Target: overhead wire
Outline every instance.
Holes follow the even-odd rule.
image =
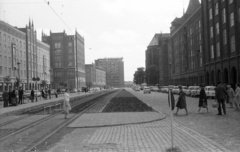
[[[57,14],[57,16],[64,24],[72,33],[72,30],[71,29],[61,17],[62,16],[58,15],[58,13],[54,10],[50,4],[50,2],[45,0],[43,1],[46,2],[46,3],[51,9],[55,14],[56,16]]]

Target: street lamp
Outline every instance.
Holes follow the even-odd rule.
[[[20,62],[17,63],[18,67],[18,89],[19,91],[20,81]]]
[[[51,88],[51,68],[49,71],[49,88]]]
[[[38,77],[33,77],[32,79],[35,83],[35,88],[36,86],[38,81],[40,81],[40,78]],[[36,98],[36,103],[37,101],[37,97]],[[36,96],[38,96],[37,94],[36,92]]]

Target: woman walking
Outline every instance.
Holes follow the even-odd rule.
[[[199,102],[199,106],[198,104],[199,108],[198,112],[200,113],[201,109],[202,108],[206,108],[207,109],[207,113],[208,113],[207,98],[203,85],[200,85],[200,89]]]
[[[31,102],[34,102],[34,90],[32,89],[30,94],[30,98]]]
[[[69,97],[70,97],[68,93],[68,89],[66,89],[64,95],[63,108],[65,116],[64,118],[66,119],[69,117],[67,117],[69,113],[69,110],[71,110],[71,106],[69,102]]]
[[[240,86],[239,88],[240,84],[236,84],[236,88],[235,93],[234,103],[236,107],[236,110],[239,110],[240,94]]]
[[[178,100],[176,105],[177,109],[176,113],[175,114],[175,115],[179,115],[178,114],[179,109],[185,109],[186,113],[187,116],[188,114],[188,112],[186,103],[186,99],[185,94],[182,89],[182,86],[179,86],[179,91],[180,89]]]
[[[227,85],[227,89],[228,99],[230,107],[228,108],[233,108],[234,98],[235,94],[233,89],[232,89],[231,85]]]

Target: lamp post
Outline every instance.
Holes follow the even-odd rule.
[[[17,63],[18,67],[18,89],[19,91],[20,81],[21,83],[20,78],[20,62]]]
[[[49,88],[51,88],[51,70],[49,70]]]
[[[38,77],[33,77],[32,79],[35,83],[35,88],[36,86],[38,81],[40,81],[40,78]],[[38,97],[36,92],[36,103],[37,101],[37,97]]]

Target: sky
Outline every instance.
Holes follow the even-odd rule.
[[[41,40],[41,35],[42,31],[49,36],[50,29],[53,32],[61,32],[65,31],[68,35],[73,35],[76,31],[85,38],[85,64],[90,64],[100,58],[116,58],[123,57],[124,65],[124,75],[125,81],[132,81],[135,71],[140,67],[145,67],[145,52],[155,33],[169,33],[170,31],[171,22],[177,17],[181,17],[188,6],[189,0],[0,0],[0,19],[8,23],[13,26],[24,27],[29,23],[29,18],[34,24],[34,28],[36,29],[38,39]]]

